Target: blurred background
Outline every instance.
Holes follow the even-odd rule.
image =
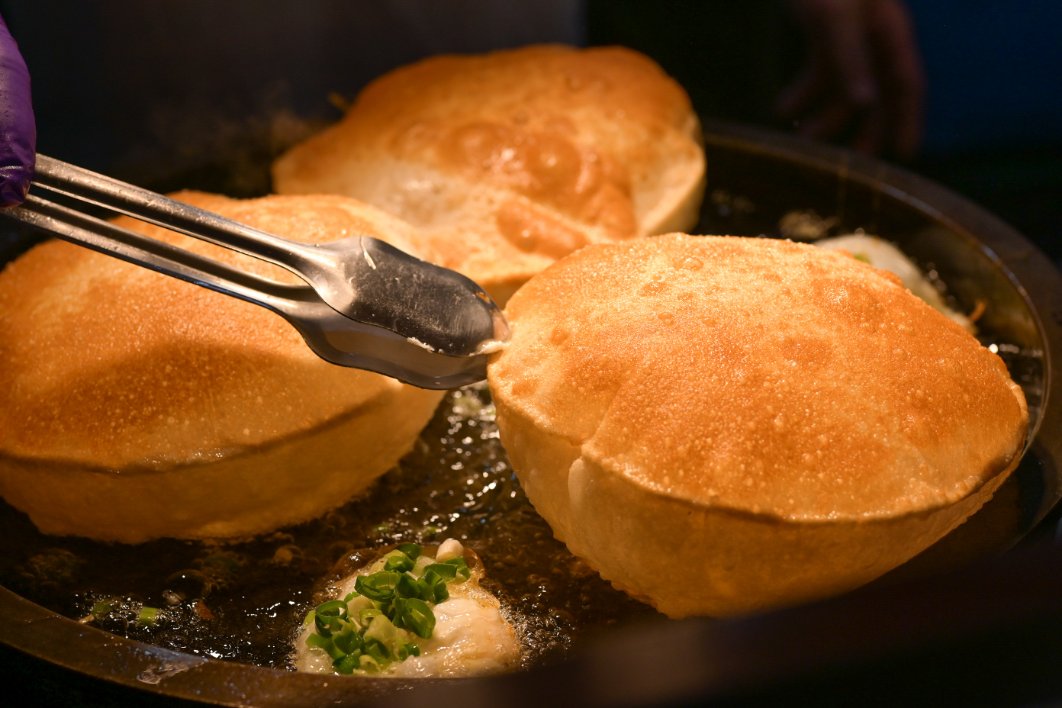
[[[916,152],[901,159],[887,154],[881,156],[951,188],[1008,221],[1052,256],[1056,264],[1062,263],[1062,92],[1056,88],[1062,74],[1062,4],[1049,0],[1018,0],[1009,4],[987,0],[905,0],[900,3],[908,11],[925,82],[922,140]],[[807,39],[797,25],[793,9],[802,3],[766,0],[644,3],[637,0],[590,0],[587,30],[590,43],[621,43],[641,50],[652,56],[686,87],[701,115],[789,130],[794,127],[775,113],[778,95],[800,70],[808,50]],[[843,133],[832,138],[843,143]]]
[[[1062,94],[1056,87],[1062,72],[1062,5],[1052,0],[750,0],[541,0],[534,2],[391,0],[384,2],[253,0],[150,2],[119,0],[72,3],[61,0],[0,0],[0,8],[31,69],[41,152],[163,190],[189,186],[212,187],[217,164],[245,165],[239,182],[224,185],[230,193],[255,194],[269,189],[263,168],[272,154],[340,116],[342,107],[369,80],[395,66],[439,52],[473,52],[545,41],[579,44],[624,44],[651,55],[686,88],[702,117],[800,131],[800,121],[778,115],[779,95],[796,81],[829,35],[824,23],[841,8],[863,7],[864,25],[841,30],[842,40],[869,43],[898,7],[910,23],[913,45],[906,53],[923,75],[925,91],[919,114],[920,139],[912,150],[874,149],[879,156],[946,185],[1002,217],[1060,262],[1062,183]],[[869,45],[872,68],[885,76],[904,48],[891,55]],[[853,142],[853,126],[841,124],[825,139],[844,145]]]

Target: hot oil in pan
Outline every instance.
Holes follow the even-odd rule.
[[[480,386],[449,393],[411,452],[363,496],[311,522],[243,542],[218,543],[165,540],[131,546],[41,535],[26,517],[0,501],[0,529],[9,550],[0,561],[0,582],[15,592],[66,617],[82,620],[116,634],[196,655],[288,669],[293,638],[308,609],[321,600],[320,594],[340,567],[357,567],[374,558],[381,548],[408,540],[431,545],[449,537],[459,538],[480,555],[488,575],[485,585],[496,592],[524,639],[527,666],[562,658],[581,639],[610,626],[655,616],[655,611],[615,590],[566,550],[526,500],[500,444],[488,392]],[[1035,409],[1039,407],[1039,357],[1006,344],[998,350]]]
[[[159,541],[131,547],[40,535],[26,517],[0,502],[0,528],[11,550],[0,560],[0,581],[15,592],[65,616],[84,620],[116,634],[199,655],[288,669],[294,633],[338,567],[354,567],[373,558],[380,548],[409,540],[431,545],[453,535],[480,554],[488,574],[487,585],[497,593],[525,639],[527,665],[561,658],[581,639],[606,627],[656,615],[653,610],[616,591],[553,539],[550,528],[533,510],[514,477],[498,438],[488,393],[481,387],[450,393],[412,451],[397,468],[383,477],[366,495],[310,523],[241,543]],[[793,205],[756,203],[727,193],[710,194],[698,233],[741,233],[777,235],[779,220]],[[998,351],[1029,400],[1031,419],[1038,419],[1042,406],[1043,354],[999,341],[990,331],[980,333],[984,345],[998,344]],[[1014,476],[1021,491],[1030,486],[1024,478],[1041,478],[1023,462]],[[982,513],[975,517],[990,518],[984,533],[993,538],[1001,533],[994,516]],[[1010,528],[1010,511],[1002,534],[1010,540],[1022,530]]]
[[[2,583],[21,595],[70,618],[80,619],[119,635],[194,654],[273,667],[287,667],[294,633],[337,566],[371,560],[380,547],[409,540],[431,545],[449,537],[459,538],[480,555],[488,575],[487,585],[496,592],[525,640],[527,665],[562,657],[582,636],[614,624],[653,615],[654,611],[612,588],[566,550],[526,500],[500,445],[488,392],[481,386],[449,393],[412,452],[360,498],[312,522],[241,543],[160,541],[130,546],[40,535],[25,517],[5,505],[0,514],[0,528],[14,550],[2,560]]]

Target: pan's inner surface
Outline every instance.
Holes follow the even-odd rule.
[[[497,591],[526,643],[528,665],[562,655],[580,635],[654,612],[615,590],[567,552],[529,505],[499,443],[488,392],[481,385],[449,394],[412,452],[364,496],[314,521],[242,543],[217,543],[162,541],[130,546],[42,536],[24,516],[5,506],[0,518],[5,539],[19,538],[17,551],[5,554],[2,580],[5,586],[67,617],[85,619],[96,609],[101,618],[86,621],[117,634],[200,655],[280,668],[288,667],[292,635],[326,581],[341,567],[361,565],[382,545],[411,541],[432,545],[450,536],[462,539],[483,558],[491,588]],[[154,616],[149,623],[140,611],[146,606]]]
[[[0,504],[0,529],[7,545],[0,563],[0,583],[22,596],[73,620],[82,620],[119,635],[210,658],[288,669],[292,635],[322,588],[339,569],[369,559],[377,548],[404,541],[435,543],[449,536],[459,537],[482,557],[489,580],[526,641],[528,666],[562,658],[583,640],[615,625],[654,616],[654,611],[615,590],[565,550],[526,501],[499,442],[488,395],[481,385],[449,394],[412,452],[364,496],[312,522],[244,542],[223,543],[163,541],[127,546],[40,535],[23,514]],[[960,310],[971,311],[979,298],[989,303],[980,325],[984,343],[996,345],[1028,398],[1034,427],[1042,416],[1047,363],[1035,318],[1004,270],[984,252],[981,243],[951,229],[943,218],[889,185],[848,178],[845,164],[821,167],[756,149],[754,143],[709,137],[709,188],[699,233],[779,235],[780,220],[793,210],[809,210],[832,220],[834,233],[862,229],[894,241],[926,268],[937,273]],[[1030,529],[1054,479],[1044,480],[1053,468],[1030,455],[989,507],[924,558],[928,567],[1008,545]],[[24,248],[25,237],[8,235],[0,245],[0,264]]]

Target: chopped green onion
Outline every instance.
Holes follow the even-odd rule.
[[[388,653],[384,645],[379,640],[367,640],[365,644],[365,650],[363,655],[371,659],[377,671],[388,662]]]
[[[455,557],[442,562],[443,565],[450,565],[456,567],[457,575],[464,580],[471,578],[471,571],[463,557]]]
[[[449,598],[448,584],[470,578],[471,572],[462,556],[441,561],[422,555],[418,544],[401,544],[372,566],[380,570],[355,578],[355,589],[342,599],[323,602],[307,615],[306,624],[312,624],[314,630],[307,638],[307,645],[326,651],[336,672],[346,675],[355,671],[378,672],[393,662],[420,655],[421,650],[414,637],[431,638],[436,622],[432,606]]]
[[[314,616],[315,625],[318,633],[325,637],[330,637],[333,633],[338,631],[342,628],[343,622],[347,616],[347,606],[345,602],[341,600],[333,600],[321,604],[315,609]]]
[[[159,609],[154,607],[144,606],[138,611],[137,624],[143,626],[149,626],[153,625],[157,622],[159,614]]]
[[[433,573],[439,576],[445,581],[451,581],[458,576],[458,569],[450,563],[434,563],[424,569],[424,574]]]
[[[422,638],[426,639],[431,637],[436,621],[433,611],[427,603],[417,598],[402,599],[398,612],[398,618],[400,626],[409,629]]]
[[[414,559],[400,550],[396,550],[386,555],[384,568],[388,571],[394,571],[402,573],[411,570],[414,566]]]
[[[114,610],[115,602],[113,598],[109,598],[96,601],[92,606],[90,613],[95,619],[100,619],[111,613]]]
[[[393,598],[400,574],[392,571],[380,571],[369,575],[359,576],[355,582],[355,588],[358,593],[376,601],[386,601]]]
[[[403,661],[411,656],[420,656],[420,646],[412,642],[408,642],[401,645],[396,653],[396,657],[399,661]]]
[[[340,632],[335,634],[332,638],[334,646],[345,654],[360,653],[363,646],[362,636],[352,624],[348,623]]]
[[[453,564],[445,563],[435,563],[428,566],[425,570],[425,575],[432,573],[445,580],[452,580],[456,578],[457,574],[457,569]]]
[[[334,661],[333,666],[339,674],[352,674],[355,669],[362,668],[360,663],[361,655],[348,654]]]
[[[420,597],[430,587],[422,579],[418,579],[408,574],[403,574],[400,578],[396,586],[396,594],[398,598]]]
[[[316,633],[311,633],[306,637],[306,642],[309,646],[323,649],[330,652],[332,641],[328,638]]]
[[[446,585],[446,578],[433,570],[429,567],[425,572],[422,581],[426,586],[428,591],[425,596],[421,596],[422,599],[438,603],[450,597]]]

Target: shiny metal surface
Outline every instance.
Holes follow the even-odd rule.
[[[376,371],[425,388],[456,388],[485,378],[486,357],[482,345],[506,338],[507,330],[502,313],[481,287],[462,275],[415,258],[375,238],[356,236],[318,245],[298,243],[269,234],[169,198],[39,154],[36,179],[24,205],[2,212],[5,216],[93,250],[262,306],[279,314],[298,330],[313,351],[331,363]],[[282,267],[296,275],[305,285],[291,285],[248,273],[215,260],[114,225],[76,207],[86,203],[174,230]],[[51,194],[73,199],[74,208],[50,201]]]

